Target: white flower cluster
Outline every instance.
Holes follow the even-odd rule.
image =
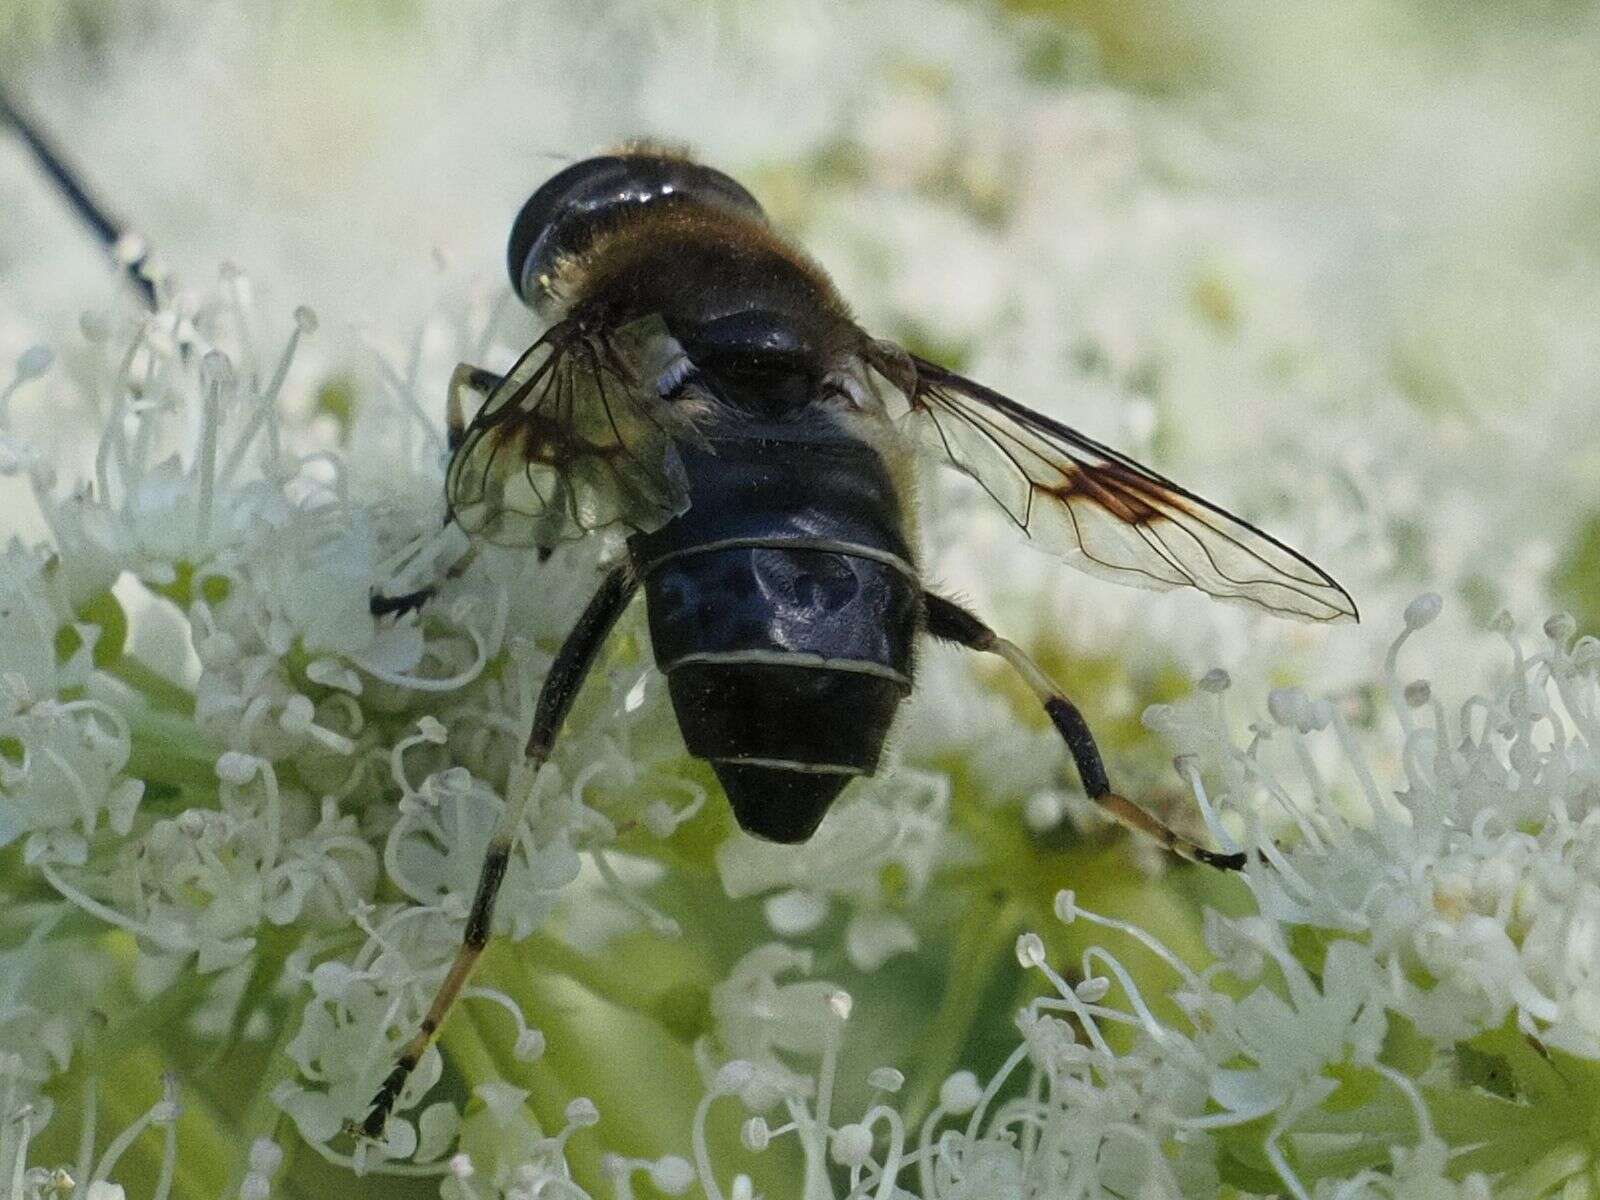
[[[195,1014],[195,1032],[226,1033],[255,971],[305,996],[285,1051],[299,1070],[272,1093],[310,1143],[328,1143],[363,1106],[388,1068],[393,1038],[415,1028],[454,950],[511,764],[518,760],[536,685],[574,612],[572,582],[590,573],[579,560],[543,572],[531,562],[480,561],[442,585],[424,617],[373,618],[368,599],[460,552],[459,534],[439,531],[439,503],[360,502],[351,495],[343,457],[303,448],[304,431],[283,426],[280,395],[313,316],[301,309],[281,357],[261,364],[246,279],[228,272],[221,302],[138,320],[120,342],[101,320],[87,319],[70,367],[106,409],[91,482],[62,491],[48,459],[4,421],[8,471],[25,473],[54,541],[47,551],[11,544],[0,568],[0,847],[20,846],[19,868],[41,885],[26,915],[35,931],[10,960],[0,1018],[0,1068],[13,1114],[72,1061],[86,1033],[93,987],[63,1004],[58,932],[79,916],[132,935],[147,994],[188,973],[207,979],[214,1003]],[[578,878],[585,852],[600,860],[607,883],[642,908],[603,860],[624,819],[666,837],[687,811],[655,798],[643,814],[590,807],[590,790],[648,797],[683,789],[635,786],[664,751],[630,739],[628,714],[646,702],[637,667],[610,681],[599,718],[582,724],[544,777],[524,851],[514,858],[497,924],[518,939],[549,922],[556,893]],[[437,1161],[465,1136],[456,1106],[435,1103],[416,1121],[392,1121],[387,1155]],[[506,995],[482,986],[467,993],[508,1010],[518,1027],[517,1058],[537,1057],[543,1040]],[[441,497],[440,460],[418,453],[389,472],[416,471],[415,493]],[[48,384],[51,355],[28,351],[5,395]],[[419,1099],[440,1076],[436,1050],[424,1062],[402,1106]],[[28,1123],[2,1157],[24,1169]]]
[[[1592,872],[1600,834],[1600,723],[1600,643],[1590,636],[1574,641],[1575,623],[1563,614],[1545,623],[1543,645],[1530,654],[1503,614],[1497,624],[1511,646],[1506,681],[1490,696],[1472,696],[1451,716],[1427,679],[1404,680],[1396,673],[1403,644],[1439,614],[1440,598],[1430,594],[1412,603],[1389,655],[1385,688],[1404,743],[1397,757],[1402,785],[1387,799],[1337,704],[1288,689],[1270,696],[1271,724],[1257,725],[1248,749],[1224,742],[1222,729],[1157,709],[1149,717],[1189,754],[1213,762],[1240,812],[1278,813],[1296,834],[1296,850],[1280,853],[1267,841],[1247,876],[1263,918],[1286,925],[1326,929],[1364,946],[1376,967],[1373,998],[1407,1017],[1426,1038],[1457,1041],[1507,1021],[1545,1046],[1587,1058],[1600,1058],[1600,886]],[[1298,801],[1266,764],[1275,739],[1285,740],[1304,793]],[[1347,791],[1323,775],[1317,739],[1331,739],[1352,769]],[[1180,766],[1203,800],[1205,790],[1193,760],[1180,755]]]
[[[1172,595],[1146,605],[1006,544],[1013,532],[970,491],[929,489],[922,510],[931,572],[1068,675],[1130,794],[1148,794],[1164,740],[1218,840],[1261,855],[1181,951],[1066,896],[1016,954],[1044,996],[1025,996],[1001,1066],[940,1078],[961,1049],[944,1002],[993,966],[950,933],[957,902],[1024,872],[1014,857],[1066,841],[1062,749],[969,654],[928,653],[885,776],[848,796],[804,849],[742,840],[682,753],[636,626],[625,623],[546,770],[499,908],[500,947],[409,1084],[383,1146],[341,1141],[444,976],[543,672],[596,580],[594,547],[551,559],[478,552],[440,524],[442,378],[458,355],[495,367],[520,348],[481,295],[471,335],[438,318],[359,383],[306,309],[275,331],[232,270],[217,293],[126,330],[98,315],[52,360],[29,316],[0,323],[16,372],[0,382],[0,477],[37,497],[45,544],[11,542],[0,563],[0,1196],[118,1200],[131,1146],[145,1153],[154,1200],[178,1190],[176,1100],[196,1079],[97,1117],[98,1057],[145,1013],[174,1014],[164,1043],[259,1046],[257,1095],[227,1136],[227,1190],[267,1200],[294,1144],[456,1200],[649,1194],[966,1197],[1290,1194],[1305,1198],[1596,1195],[1597,962],[1595,645],[1558,618],[1534,652],[1515,644],[1503,684],[1455,709],[1397,666],[1375,685],[1365,656]],[[1314,61],[1281,88],[1313,113],[1219,124],[1205,107],[1108,83],[1091,37],[1052,20],[1009,20],[967,3],[774,4],[726,29],[656,4],[472,6],[423,3],[392,56],[319,26],[257,24],[243,5],[166,14],[94,96],[60,104],[65,141],[131,204],[176,255],[235,240],[240,212],[278,213],[284,239],[241,249],[320,306],[395,330],[438,301],[428,248],[488,270],[510,211],[562,150],[578,153],[641,131],[688,139],[750,186],[829,268],[872,329],[905,339],[1192,482],[1326,562],[1379,620],[1424,584],[1451,595],[1450,676],[1477,690],[1486,672],[1456,598],[1544,611],[1553,558],[1584,514],[1569,498],[1592,474],[1593,284],[1580,262],[1557,285],[1535,268],[1549,214],[1588,194],[1511,150],[1511,113],[1544,124],[1545,164],[1581,161],[1591,86],[1560,68],[1519,89],[1498,46],[1453,79],[1470,121],[1421,88],[1404,102]],[[1317,670],[1332,699],[1280,689],[1238,745],[1220,671],[1184,707],[1150,712],[1155,739],[1104,733],[1198,663],[1223,660],[1249,692]],[[69,280],[31,206],[19,204],[0,284],[30,314]],[[1301,63],[1308,46],[1220,1],[1203,7],[1236,61]],[[303,120],[328,77],[386,98],[352,115]],[[423,610],[375,620],[368,598],[437,585]],[[1427,42],[1422,18],[1384,45],[1397,60]],[[639,1065],[675,1053],[692,1094]],[[374,180],[416,179],[415,195],[374,204]],[[168,161],[129,161],[157,124]],[[45,112],[70,71],[36,70]],[[235,146],[290,159],[240,172]],[[2,179],[6,197],[38,198],[32,175]],[[719,1122],[737,1103],[754,1109],[735,1137]],[[1265,75],[1236,71],[1235,104]]]
[[[801,937],[814,931],[828,917],[832,898],[847,900],[850,912],[844,931],[845,954],[856,969],[870,973],[896,954],[917,948],[917,932],[899,910],[920,900],[937,866],[950,860],[945,834],[949,816],[949,786],[947,778],[900,766],[886,771],[884,778],[872,787],[872,803],[843,803],[810,841],[797,848],[736,837],[718,846],[717,863],[724,890],[732,900],[769,892],[763,910],[771,930],[781,937]],[[893,897],[887,894],[886,877],[899,881]]]
[[[1415,601],[1391,650],[1386,685],[1401,732],[1397,752],[1378,763],[1352,730],[1346,702],[1280,690],[1246,746],[1236,744],[1220,704],[1228,682],[1219,674],[1186,709],[1152,708],[1147,718],[1180,751],[1176,762],[1207,814],[1243,819],[1256,856],[1245,872],[1252,912],[1205,914],[1210,965],[1197,971],[1137,926],[1082,909],[1072,891],[1057,894],[1056,917],[1116,931],[1162,960],[1179,979],[1169,996],[1182,1018],[1162,1017],[1119,956],[1095,944],[1068,975],[1058,971],[1038,933],[1018,938],[1017,961],[1047,978],[1051,990],[1019,1012],[1020,1043],[985,1085],[966,1072],[950,1076],[915,1136],[885,1094],[898,1088],[897,1072],[878,1072],[879,1093],[859,1121],[841,1121],[828,1105],[850,998],[827,982],[783,978],[809,969],[809,958],[775,944],[750,954],[720,993],[722,1047],[731,1058],[714,1076],[710,1096],[735,1094],[758,1113],[780,1104],[789,1120],[775,1128],[760,1114],[745,1125],[751,1151],[792,1133],[806,1150],[808,1198],[828,1196],[825,1163],[848,1169],[848,1198],[1208,1196],[1222,1188],[1323,1198],[1594,1195],[1600,1160],[1588,1121],[1600,1052],[1593,1017],[1600,1005],[1600,886],[1594,869],[1600,808],[1600,640],[1574,637],[1571,618],[1552,618],[1542,647],[1530,654],[1503,623],[1512,663],[1498,691],[1466,700],[1453,723],[1429,683],[1396,675],[1401,646],[1440,612],[1437,595]],[[795,1057],[820,1060],[816,1072],[795,1072]],[[702,1162],[708,1195],[722,1195]],[[1399,787],[1376,782],[1393,770]]]
[[[253,348],[269,341],[243,275],[226,271],[218,302],[183,299],[119,332],[92,318],[65,358],[74,380],[62,386],[50,354],[26,352],[6,395],[44,388],[56,404],[98,396],[105,424],[87,484],[62,486],[47,456],[11,423],[0,428],[53,536],[48,550],[13,544],[4,561],[0,679],[0,849],[16,845],[32,936],[8,957],[10,1001],[0,1008],[0,1062],[11,1111],[43,1124],[40,1089],[79,1062],[113,966],[94,954],[63,953],[63,931],[88,923],[129,936],[135,995],[146,1004],[177,987],[200,989],[186,1029],[197,1036],[275,1037],[286,1065],[274,1068],[267,1097],[324,1156],[351,1167],[438,1173],[457,1196],[534,1194],[562,1165],[566,1134],[547,1139],[511,1084],[480,1080],[464,1098],[427,1103],[444,1071],[438,1046],[424,1056],[379,1147],[334,1148],[389,1069],[397,1040],[416,1028],[449,964],[545,669],[592,585],[594,548],[564,551],[548,564],[484,548],[466,556],[459,531],[440,528],[442,458],[434,429],[397,439],[394,423],[415,420],[426,354],[414,352],[409,373],[383,366],[398,405],[357,418],[354,438],[380,442],[390,469],[364,476],[360,449],[333,454],[307,426],[295,367],[317,322],[301,309],[278,357],[258,362]],[[497,930],[518,941],[548,929],[603,956],[607,940],[633,927],[670,938],[679,926],[639,890],[661,874],[638,856],[702,812],[706,792],[683,768],[657,674],[644,671],[636,642],[616,670],[600,670],[546,770],[497,910]],[[826,836],[797,855],[735,836],[714,847],[723,891],[735,898],[775,891],[765,912],[780,934],[805,935],[844,903],[849,957],[864,972],[918,945],[901,909],[923,893],[941,856],[949,793],[945,778],[901,767],[840,808]],[[480,981],[464,993],[515,1027],[502,1067],[538,1060],[546,1047],[520,996]],[[683,1174],[682,1160],[610,1157],[606,1170],[624,1194],[636,1170],[664,1189]],[[370,598],[436,585],[423,611],[375,619]],[[711,1017],[728,1044],[739,1043],[737,1006],[713,1002]],[[245,1194],[266,1195],[272,1170],[249,1166]],[[28,1122],[0,1159],[25,1167]],[[63,994],[60,976],[77,972],[81,985]],[[557,905],[575,884],[582,904]]]

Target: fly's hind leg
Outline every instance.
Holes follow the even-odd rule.
[[[630,564],[611,570],[562,646],[541,689],[522,766],[511,774],[505,808],[487,849],[474,899],[464,930],[462,944],[417,1033],[407,1042],[395,1065],[375,1095],[359,1133],[378,1140],[404,1084],[439,1031],[489,939],[496,901],[540,766],[549,758],[554,742],[584,680],[611,631],[638,586]]]
[[[1017,645],[999,636],[978,617],[953,602],[930,593],[924,593],[927,629],[932,636],[1001,657],[1016,669],[1039,700],[1070,751],[1087,795],[1120,824],[1145,834],[1185,859],[1222,869],[1240,870],[1247,860],[1244,853],[1223,854],[1211,851],[1178,834],[1155,816],[1113,791],[1093,735],[1080,711],[1064,693]]]

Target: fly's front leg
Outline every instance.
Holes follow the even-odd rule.
[[[148,252],[143,241],[117,221],[97,200],[79,174],[33,120],[0,87],[0,125],[10,125],[26,146],[38,165],[54,184],[68,203],[117,263],[147,309],[155,311],[158,306],[155,284],[148,270]]]
[[[457,365],[451,376],[447,398],[447,447],[452,454],[458,450],[465,436],[466,421],[463,397],[468,392],[475,393],[485,400],[503,378],[494,372],[464,362]],[[379,616],[418,610],[431,599],[437,589],[436,584],[396,596],[372,595],[369,604],[372,615]],[[460,561],[446,573],[446,578],[455,579],[465,570],[470,558]]]
[[[374,617],[420,610],[438,591],[438,584],[431,584],[423,588],[395,596],[389,596],[375,593],[369,599],[369,610]],[[471,565],[477,551],[472,548],[444,572],[446,580],[454,580],[461,577]]]
[[[482,368],[464,362],[457,365],[451,377],[447,407],[447,444],[452,455],[459,449],[465,437],[467,426],[463,397],[466,392],[476,393],[485,401],[502,380],[502,376]],[[553,553],[550,547],[538,547],[537,552],[538,561],[544,563]]]
[[[556,738],[590,668],[639,584],[629,563],[611,570],[562,646],[541,689],[523,763],[511,775],[505,808],[487,849],[474,899],[464,930],[462,944],[417,1033],[406,1044],[395,1065],[372,1100],[372,1106],[359,1131],[368,1138],[380,1139],[387,1119],[405,1083],[438,1032],[467,981],[490,936],[496,899],[541,765],[548,760]]]
[[[1091,731],[1079,710],[1062,691],[1017,645],[999,636],[978,617],[953,602],[929,593],[924,594],[927,630],[932,636],[1001,657],[1015,668],[1040,701],[1073,757],[1082,784],[1088,796],[1119,823],[1153,838],[1168,849],[1189,860],[1221,869],[1240,870],[1246,862],[1245,853],[1223,854],[1208,850],[1177,833],[1156,817],[1113,791]]]
[[[458,450],[464,438],[467,425],[463,400],[464,393],[474,392],[485,401],[503,377],[493,372],[464,362],[458,364],[452,374],[449,385],[447,405],[447,444],[451,454]]]

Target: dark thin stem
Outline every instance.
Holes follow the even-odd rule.
[[[85,184],[34,121],[24,114],[4,88],[0,85],[0,122],[11,126],[31,152],[40,167],[124,272],[146,306],[153,311],[157,306],[154,284],[141,269],[147,257],[143,252],[131,262],[122,262],[117,256],[118,244],[127,232],[89,192]]]

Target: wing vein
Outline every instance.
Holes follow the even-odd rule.
[[[903,420],[933,432],[923,440],[943,460],[977,482],[1029,538],[1091,572],[1159,588],[1191,585],[1216,597],[1303,619],[1329,621],[1356,617],[1355,605],[1343,588],[1307,558],[1275,538],[1119,452],[971,380],[881,343],[869,343],[868,361],[905,393],[911,410]]]

